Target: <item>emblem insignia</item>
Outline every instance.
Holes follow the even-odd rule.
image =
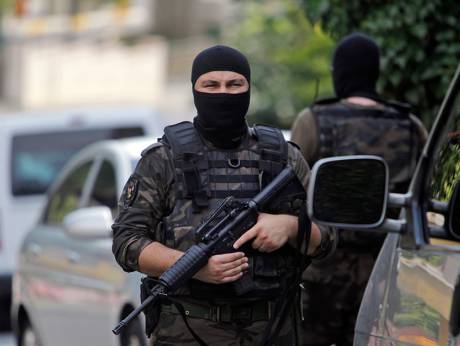
[[[138,183],[139,183],[137,179],[131,176],[126,185],[126,187],[123,204],[124,208],[128,208],[133,202],[136,197],[138,188]]]

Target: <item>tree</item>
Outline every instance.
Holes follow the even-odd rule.
[[[314,27],[309,23],[302,9],[297,1],[289,0],[275,1],[262,1],[241,2],[239,16],[233,30],[228,35],[229,41],[246,54],[251,64],[252,74],[251,106],[249,114],[249,122],[260,122],[286,128],[290,127],[295,116],[299,111],[308,105],[317,97],[321,97],[332,94],[330,71],[330,58],[334,43],[331,38],[324,34],[318,26]],[[319,93],[317,90],[319,82]]]
[[[378,86],[383,96],[408,102],[413,105],[413,109],[422,119],[427,126],[431,125],[459,61],[460,55],[460,8],[456,0],[419,0],[405,1],[369,0],[301,0],[305,12],[312,24],[318,24],[327,32],[337,39],[342,36],[354,31],[361,31],[374,37],[381,48],[381,75]]]

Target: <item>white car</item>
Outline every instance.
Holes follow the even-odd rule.
[[[146,135],[155,135],[164,125],[159,114],[149,107],[97,107],[64,109],[60,110],[12,113],[0,115],[0,164],[4,172],[0,176],[0,330],[8,328],[11,297],[11,278],[16,266],[17,255],[21,243],[27,231],[36,223],[45,202],[47,189],[67,160],[75,153],[86,145],[101,140]]]
[[[111,329],[140,303],[139,295],[140,273],[124,273],[116,262],[111,250],[112,244],[111,226],[117,207],[117,202],[125,183],[134,169],[143,148],[154,142],[156,138],[145,137],[128,139],[102,141],[86,147],[68,162],[50,189],[45,208],[37,224],[27,235],[21,247],[18,268],[13,278],[13,299],[11,315],[14,330],[19,345],[71,346],[90,345],[146,345],[142,317],[130,324],[120,336],[113,335]]]

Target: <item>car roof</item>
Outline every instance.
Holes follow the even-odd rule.
[[[145,136],[141,137],[135,137],[119,139],[102,140],[86,146],[70,158],[66,164],[62,168],[54,182],[49,186],[48,193],[54,191],[71,172],[82,163],[90,159],[99,157],[100,155],[114,158],[120,164],[124,165],[128,164],[130,172],[132,172],[132,162],[140,159],[142,150],[158,140],[156,136]],[[129,177],[129,173],[124,170],[123,179]]]
[[[134,137],[115,140],[102,141],[108,144],[102,143],[100,144],[105,145],[115,145],[122,151],[126,154],[131,157],[140,157],[141,152],[147,147],[152,144],[157,142],[158,137],[152,136],[144,136],[142,137]]]
[[[106,151],[115,152],[125,156],[131,159],[136,159],[140,158],[142,150],[143,150],[150,145],[158,141],[158,136],[146,136],[132,137],[120,139],[114,139],[102,140],[86,146],[77,153],[70,161],[78,160],[82,157],[94,156],[94,153],[99,152]]]
[[[1,130],[6,131],[11,130],[23,132],[37,132],[45,130],[77,130],[91,128],[115,126],[134,126],[144,124],[151,127],[159,129],[163,127],[163,120],[160,113],[149,107],[139,106],[108,107],[110,106],[95,106],[91,107],[77,107],[64,109],[44,110],[0,114],[0,120],[2,124]]]

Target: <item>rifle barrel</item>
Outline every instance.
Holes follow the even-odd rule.
[[[256,203],[258,207],[264,206],[267,203],[273,198],[285,187],[290,183],[295,176],[295,173],[292,168],[286,167],[261,191],[251,200]]]
[[[149,304],[154,302],[158,297],[158,294],[154,294],[156,295],[151,295],[146,298],[142,303],[127,316],[121,321],[117,324],[117,325],[112,331],[115,335],[119,335],[120,334],[122,329],[140,314]]]

